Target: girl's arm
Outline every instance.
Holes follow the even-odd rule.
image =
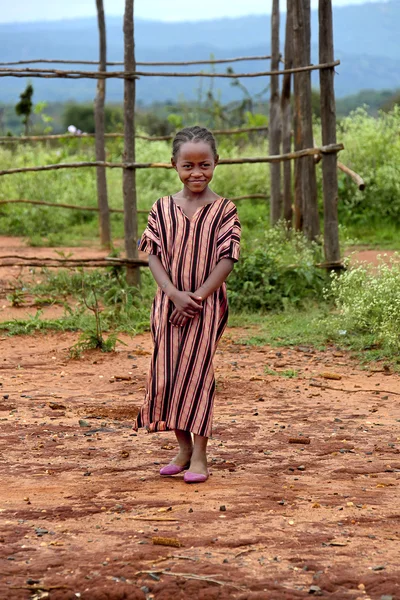
[[[233,269],[234,265],[234,260],[229,258],[224,258],[218,263],[204,283],[196,290],[195,295],[203,301],[221,286],[227,278]],[[181,313],[180,314],[175,310],[171,316],[170,321],[173,325],[180,326],[186,325],[187,317]]]
[[[156,282],[174,304],[178,313],[183,316],[189,318],[193,318],[202,308],[201,303],[201,299],[198,294],[180,291],[172,284],[158,256],[154,255],[149,255],[149,267]]]
[[[235,260],[228,258],[223,258],[216,266],[211,273],[204,283],[195,292],[196,296],[200,297],[202,301],[208,297],[222,285],[229,275],[233,269]]]

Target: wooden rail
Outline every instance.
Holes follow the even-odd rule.
[[[99,208],[96,206],[84,206],[62,203],[57,203],[38,200],[18,199],[4,199],[0,201],[0,205],[15,204],[27,204],[39,206],[46,206],[54,208],[61,208],[77,210],[88,212],[98,212]],[[259,193],[259,194],[242,195],[228,198],[233,202],[241,201],[251,199],[268,200],[269,196],[268,195]],[[112,213],[124,214],[124,209],[109,208],[109,212]],[[150,209],[142,210],[144,209],[139,209],[136,213],[148,215]]]
[[[141,62],[137,61],[136,65],[143,66],[185,66],[206,64],[210,65],[248,61],[267,60],[271,58],[270,55],[247,56],[231,58],[188,61],[155,62]],[[0,62],[0,67],[5,66],[29,64],[37,64],[41,63],[50,64],[78,64],[95,65],[99,64],[99,61],[76,60],[54,59],[32,59],[28,60],[24,60],[7,62]],[[107,61],[106,66],[124,66],[124,61],[111,62]]]
[[[27,136],[0,136],[0,143],[13,143],[17,142],[22,143],[29,142],[37,142],[58,140],[65,139],[95,139],[95,134],[90,133],[72,134],[63,133],[62,134]],[[214,130],[211,132],[215,135],[237,135],[245,133],[268,132],[268,126],[258,126],[256,127],[221,129]],[[163,136],[148,136],[137,134],[135,136],[136,139],[142,139],[150,142],[157,141],[169,141],[173,139],[175,134],[171,134]],[[116,132],[114,133],[106,133],[105,138],[124,138],[124,133],[120,132]]]
[[[171,163],[127,163],[118,163],[95,161],[84,161],[86,162],[67,163],[63,163],[41,166],[16,168],[12,169],[0,170],[0,176],[20,173],[37,172],[65,169],[89,167],[99,167],[129,169],[140,169],[155,168],[172,169]],[[287,161],[320,154],[328,154],[337,153],[344,149],[343,144],[330,144],[330,145],[313,148],[304,149],[280,155],[273,156],[220,159],[218,165],[252,164],[263,163],[274,163]]]
[[[142,71],[90,71],[43,69],[36,69],[30,68],[22,69],[0,68],[0,77],[21,77],[54,78],[79,79],[85,78],[90,79],[111,79],[115,78],[124,79],[136,79],[142,77],[182,77],[186,78],[195,77],[222,78],[233,79],[262,77],[320,70],[331,69],[341,64],[337,59],[336,61],[287,69],[257,72],[251,73],[224,73],[202,72],[168,72],[162,71],[158,72]]]

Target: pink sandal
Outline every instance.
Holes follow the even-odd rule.
[[[173,463],[170,463],[162,468],[160,471],[160,475],[163,476],[173,476],[178,474],[189,468],[190,464],[191,463],[188,463],[182,467],[179,466]]]
[[[195,473],[189,471],[185,473],[184,478],[185,483],[201,483],[205,482],[208,478],[209,476],[208,472],[207,475]]]

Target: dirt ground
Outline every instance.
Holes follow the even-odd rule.
[[[154,434],[132,432],[132,422],[143,399],[145,380],[151,352],[150,336],[122,337],[127,346],[119,346],[116,353],[87,352],[78,360],[68,360],[68,351],[77,338],[77,334],[53,334],[0,338],[0,599],[100,600],[178,600],[190,598],[202,600],[288,600],[311,597],[363,600],[400,600],[400,377],[378,363],[365,368],[333,346],[320,353],[306,347],[275,349],[242,345],[241,341],[251,330],[228,329],[215,358],[217,389],[213,436],[209,447],[210,479],[204,484],[187,486],[182,477],[160,478],[157,471],[173,457],[177,447],[172,433]],[[10,309],[5,292],[18,271],[3,267],[0,272],[0,319],[25,315],[28,309]],[[0,255],[29,251],[0,238]],[[50,249],[30,249],[31,255],[52,255]],[[266,366],[282,375],[266,375]],[[283,376],[292,369],[296,377]]]

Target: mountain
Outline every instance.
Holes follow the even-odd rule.
[[[355,93],[364,88],[379,89],[400,88],[400,0],[385,2],[368,3],[361,5],[334,8],[335,43],[335,56],[341,60],[335,82],[337,97]],[[138,61],[170,61],[206,59],[213,55],[218,58],[269,53],[270,20],[269,16],[250,16],[241,18],[181,23],[172,23],[137,20],[135,26],[136,53]],[[0,61],[7,61],[37,58],[96,59],[98,50],[97,19],[77,19],[57,22],[44,22],[9,24],[0,24]],[[174,99],[180,96],[190,99],[198,97],[201,89],[205,92],[210,88],[211,79],[174,78],[142,78],[138,83],[138,100],[144,103]],[[92,100],[95,93],[95,82],[88,80],[61,80],[33,79],[36,101]],[[113,61],[122,60],[123,52],[122,18],[107,18],[108,60]],[[15,103],[26,84],[25,79],[2,78],[0,101]],[[217,79],[213,85],[224,101],[243,97],[243,93],[228,80]],[[251,72],[269,69],[269,61],[233,63],[236,72]],[[120,101],[122,97],[123,81],[108,81],[107,86],[107,101]],[[317,42],[318,14],[312,11],[312,62],[318,62]],[[242,79],[243,83],[251,94],[259,92],[267,85],[268,79]],[[318,84],[318,74],[313,74],[314,85]],[[225,72],[226,64],[217,68]],[[284,14],[282,19],[282,41],[284,25]],[[70,67],[84,70],[82,66]],[[194,67],[199,71],[204,67]]]

